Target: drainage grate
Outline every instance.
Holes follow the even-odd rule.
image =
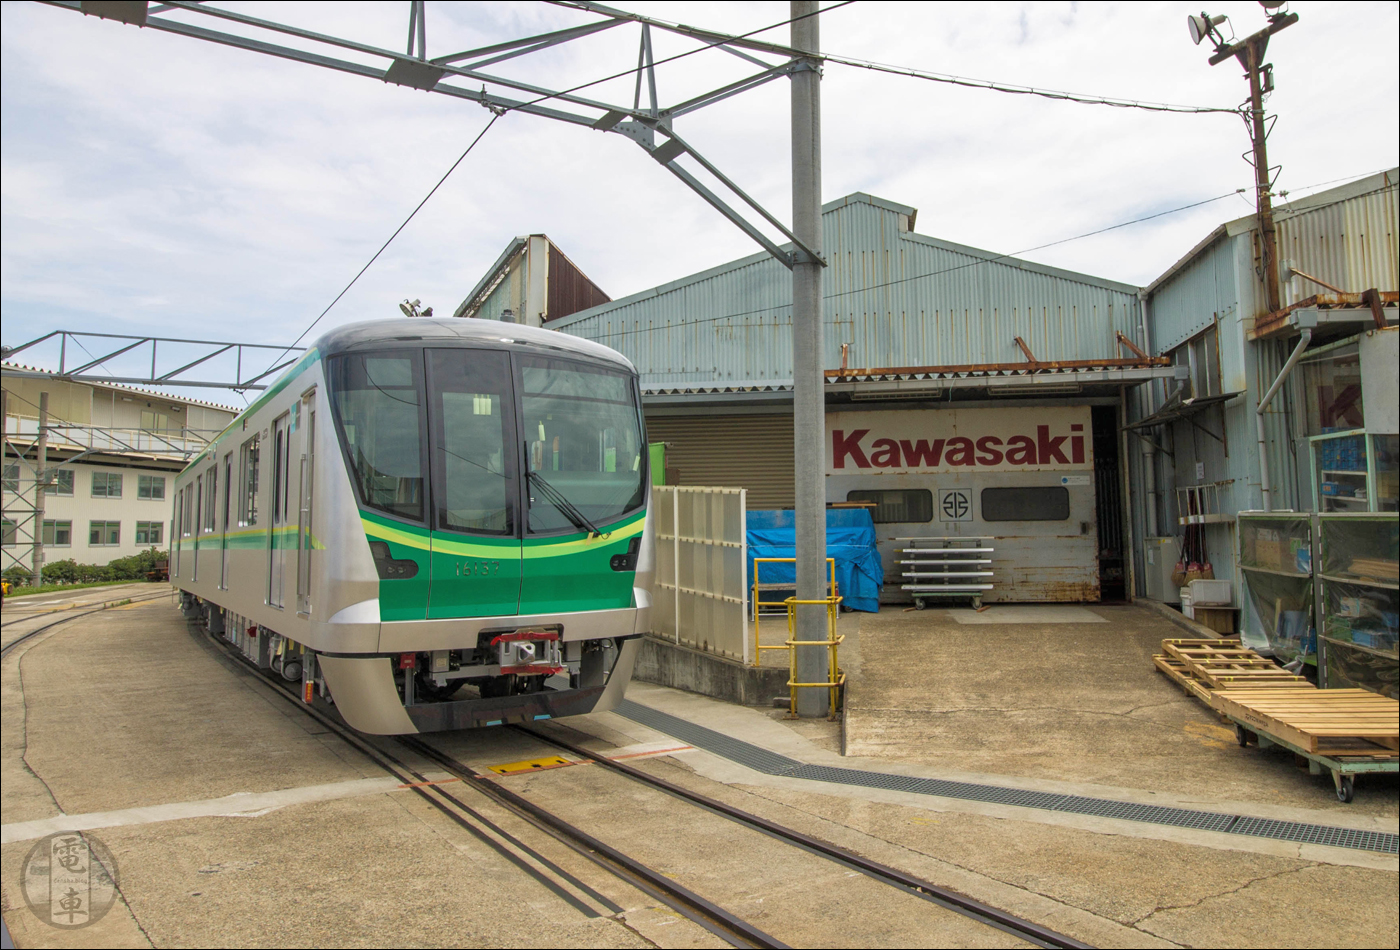
[[[1395,834],[1258,818],[1023,789],[807,764],[626,699],[615,710],[627,718],[765,774],[845,785],[1102,817],[1391,854],[1400,853],[1400,837]]]

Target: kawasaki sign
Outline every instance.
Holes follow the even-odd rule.
[[[1011,407],[999,408],[837,412],[827,413],[828,474],[924,473],[970,471],[1011,472],[1092,470],[1091,411],[1089,407]]]

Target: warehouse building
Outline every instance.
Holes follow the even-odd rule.
[[[872,503],[884,563],[887,599],[904,599],[898,549],[904,536],[997,536],[988,600],[1094,600],[1125,597],[1131,569],[1122,427],[1128,390],[1151,380],[1174,380],[1180,370],[1145,353],[1139,288],[942,241],[916,232],[917,209],[859,192],[824,205],[829,502]],[[759,253],[633,295],[548,320],[546,326],[604,343],[626,354],[640,370],[650,441],[666,443],[666,483],[746,488],[749,509],[791,507],[793,498],[790,272],[767,253]]]

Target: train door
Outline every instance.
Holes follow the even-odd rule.
[[[220,542],[221,560],[219,589],[228,590],[229,559],[228,538],[232,488],[232,452],[224,454],[224,489],[223,494],[221,527],[222,531]]]
[[[299,466],[297,553],[297,613],[310,614],[310,594],[311,566],[313,553],[312,494],[314,479],[314,451],[316,435],[315,393],[314,389],[302,396],[299,412],[299,428],[302,432]]]
[[[284,576],[287,543],[286,528],[288,522],[287,501],[288,488],[287,481],[288,468],[289,414],[284,414],[273,422],[273,451],[272,512],[269,528],[269,545],[268,604],[279,608],[283,606]]]
[[[195,481],[195,501],[193,509],[191,546],[193,553],[193,567],[191,580],[197,582],[199,578],[199,534],[202,523],[203,487],[204,476],[198,475]]]
[[[430,434],[431,504],[429,619],[517,614],[521,580],[521,543],[519,532],[518,442],[509,355],[499,351],[447,348],[427,350]]]
[[[175,491],[175,516],[172,524],[171,539],[171,577],[177,577],[181,576],[181,559],[183,552],[183,525],[184,497],[185,493],[183,489]]]

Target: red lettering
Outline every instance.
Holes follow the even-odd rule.
[[[1006,463],[1016,465],[1036,464],[1036,444],[1029,436],[1017,435],[1010,438],[1007,442]]]
[[[989,466],[993,466],[1001,464],[1003,460],[1003,452],[997,447],[1003,444],[999,437],[991,436],[985,436],[977,440],[976,446],[979,453],[977,460],[978,464]]]
[[[1061,464],[1070,464],[1060,447],[1067,440],[1068,436],[1050,438],[1048,425],[1037,425],[1038,457],[1039,464],[1044,465],[1054,462]]]
[[[914,442],[907,440],[901,440],[900,444],[902,448],[906,464],[912,467],[935,467],[940,464],[945,442],[941,439],[935,439],[931,445],[925,439]]]
[[[876,439],[872,444],[871,461],[875,467],[891,468],[898,468],[900,463],[900,447],[894,440],[886,438]]]
[[[947,465],[972,466],[976,464],[975,460],[973,440],[966,437],[955,437],[947,441]]]
[[[1084,463],[1085,459],[1085,451],[1084,440],[1082,436],[1071,436],[1072,459],[1074,463],[1079,464]]]
[[[837,469],[845,468],[845,460],[848,455],[852,458],[858,468],[868,468],[872,466],[859,445],[860,440],[870,432],[866,429],[855,430],[848,436],[844,436],[843,430],[835,429],[833,433],[833,467]]]

